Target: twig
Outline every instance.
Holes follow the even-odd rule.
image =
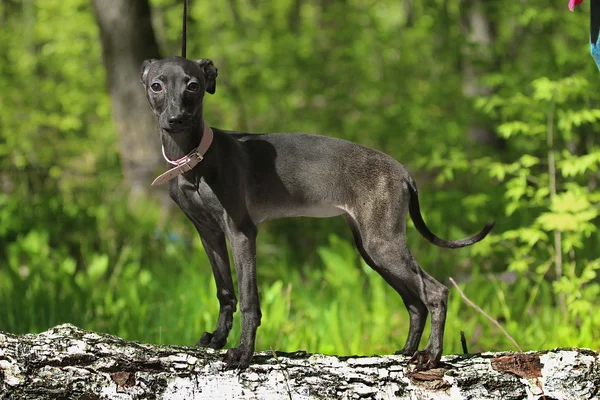
[[[464,331],[460,331],[461,342],[463,353],[464,354],[469,354],[467,344]]]
[[[272,349],[271,348],[271,352],[276,362],[279,366],[284,377],[285,382],[287,387],[287,391],[289,398],[289,400],[293,400],[291,388],[289,384],[289,376],[286,369],[284,367],[281,363],[277,356],[276,352]]]
[[[518,350],[519,352],[523,353],[523,351],[516,341],[514,339],[502,326],[497,320],[493,318],[482,309],[469,299],[460,288],[451,276],[449,279],[450,281],[458,291],[461,296],[465,302],[475,309],[487,318],[503,332],[505,336],[509,339]],[[543,388],[542,384],[537,376],[535,376],[536,383],[542,394],[542,398],[546,398]],[[532,372],[533,371],[533,367],[529,361],[525,361]]]
[[[503,332],[503,333],[520,352],[524,352],[521,348],[511,335],[507,332],[497,320],[493,318],[482,309],[470,300],[459,287],[452,277],[449,278],[450,281],[458,291],[467,304],[468,304],[482,314],[487,318]]]

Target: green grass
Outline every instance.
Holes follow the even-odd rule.
[[[209,265],[202,247],[195,241],[190,245],[155,240],[143,247],[122,246],[113,262],[103,255],[90,255],[86,269],[76,268],[74,262],[51,249],[45,235],[29,235],[17,246],[9,247],[9,268],[0,268],[0,330],[16,333],[39,332],[60,323],[69,322],[84,328],[118,335],[127,339],[153,343],[193,345],[204,331],[213,329],[218,315],[218,304]],[[342,355],[391,353],[403,346],[408,332],[408,315],[400,298],[377,274],[358,259],[352,244],[333,236],[327,245],[317,249],[322,262],[321,267],[291,265],[283,252],[259,250],[260,297],[263,316],[257,339],[257,350],[307,351]],[[492,316],[498,319],[524,349],[533,350],[563,346],[600,347],[598,318],[577,322],[565,317],[555,305],[551,284],[538,279],[537,283],[520,276],[512,285],[473,270],[469,283],[460,284],[466,294]],[[461,352],[460,331],[465,331],[470,352],[514,350],[507,338],[484,317],[464,303],[456,290],[451,288],[444,346],[446,354]],[[236,345],[240,332],[239,313],[236,313],[234,326],[227,347]],[[424,347],[428,336],[427,329],[421,342]]]

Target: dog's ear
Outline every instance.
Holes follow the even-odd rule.
[[[218,75],[218,69],[214,65],[212,60],[208,59],[199,59],[195,61],[205,74],[206,82],[207,83],[206,92],[211,93],[209,94],[214,94],[216,90],[216,79]]]
[[[140,79],[142,84],[145,85],[147,80],[150,65],[156,61],[158,60],[154,58],[150,58],[152,59],[146,59],[143,63],[141,68]]]

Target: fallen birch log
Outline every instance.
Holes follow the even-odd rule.
[[[600,397],[600,364],[597,352],[575,348],[523,353],[491,353],[443,357],[443,368],[419,372],[406,364],[407,357],[399,356],[343,357],[303,353],[257,353],[250,368],[244,371],[224,370],[221,351],[175,346],[160,346],[126,341],[118,337],[86,331],[65,323],[40,334],[18,335],[0,333],[0,399],[120,399],[362,399],[544,399],[591,399]]]

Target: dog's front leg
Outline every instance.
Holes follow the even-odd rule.
[[[220,309],[218,320],[215,331],[211,333],[205,332],[197,344],[199,346],[214,348],[219,349],[225,346],[228,335],[232,327],[233,319],[237,301],[233,284],[226,244],[224,232],[212,232],[204,234],[199,230],[202,242],[212,267],[213,274],[216,286]]]
[[[257,227],[251,222],[247,222],[238,227],[229,230],[229,237],[238,280],[238,288],[240,300],[240,308],[242,320],[242,330],[239,345],[227,351],[225,358],[228,368],[245,368],[249,366],[254,353],[256,332],[261,320],[261,314],[258,293],[256,270],[256,245]]]

